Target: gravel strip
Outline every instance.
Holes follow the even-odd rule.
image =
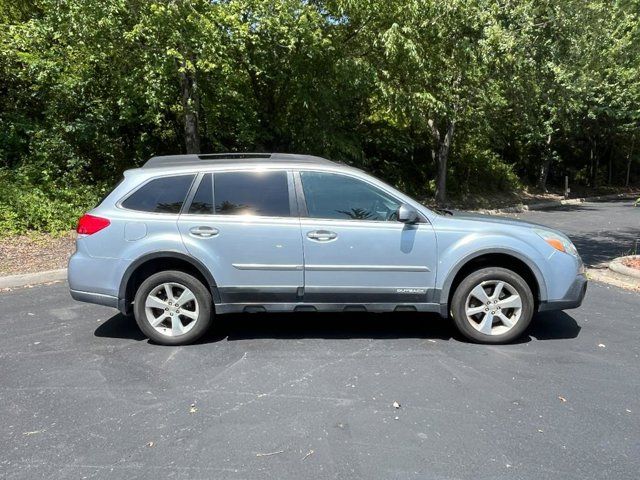
[[[4,237],[0,238],[0,276],[38,272],[66,268],[68,260],[75,250],[75,232],[72,231],[62,236],[53,237],[45,234],[38,234]]]

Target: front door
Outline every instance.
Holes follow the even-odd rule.
[[[222,303],[263,304],[289,302],[296,302],[303,285],[303,255],[299,219],[296,213],[292,174],[284,170],[220,171],[204,174],[186,212],[180,215],[178,223],[183,241],[190,254],[204,263],[211,272],[217,284]]]
[[[435,282],[436,256],[435,235],[431,224],[427,222],[410,225],[397,221],[397,210],[401,202],[388,192],[364,180],[345,174],[311,171],[301,171],[298,175],[307,216],[301,216],[301,229],[304,248],[305,280],[304,301],[312,303],[429,303]]]

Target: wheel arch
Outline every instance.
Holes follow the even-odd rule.
[[[216,281],[211,273],[202,262],[186,254],[175,251],[160,251],[146,254],[132,262],[125,271],[119,286],[118,307],[121,312],[126,314],[131,312],[131,304],[138,287],[148,276],[163,270],[178,270],[192,275],[199,279],[211,292],[214,303],[219,303],[220,299]]]
[[[465,257],[460,261],[448,272],[440,294],[441,314],[447,317],[452,297],[458,284],[470,273],[484,267],[500,267],[509,269],[520,275],[531,286],[536,306],[547,299],[546,283],[540,269],[530,259],[514,250],[491,248],[477,251]]]

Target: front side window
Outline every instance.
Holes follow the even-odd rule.
[[[122,207],[133,210],[158,213],[170,213],[175,214],[179,213],[195,175],[180,175],[175,176],[156,178],[146,183],[122,202]]]
[[[291,216],[290,207],[287,173],[283,171],[268,171],[264,172],[220,172],[214,174],[214,185],[215,213],[226,215],[248,215],[286,217]]]
[[[383,221],[395,221],[400,203],[394,198],[376,187],[358,179],[338,174],[317,172],[301,172],[300,174],[309,217],[314,218]]]

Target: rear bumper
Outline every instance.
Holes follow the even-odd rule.
[[[97,304],[115,308],[119,308],[119,302],[117,297],[98,293],[88,292],[70,289],[71,297],[75,300],[83,302]]]
[[[585,274],[579,274],[567,291],[564,297],[560,299],[544,301],[540,303],[538,311],[546,311],[572,309],[580,307],[584,299],[587,288],[587,279]]]

